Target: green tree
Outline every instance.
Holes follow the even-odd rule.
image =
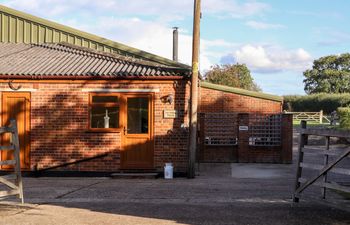
[[[206,81],[211,83],[224,85],[234,87],[241,88],[254,91],[261,91],[261,89],[254,81],[251,75],[249,70],[245,64],[240,64],[236,64],[216,65],[212,67],[209,71],[205,73],[205,79]]]
[[[304,81],[305,86],[304,89],[307,94],[322,93],[346,93],[350,92],[350,54],[346,52],[346,54],[325,56],[318,59],[313,62],[313,67],[311,70],[307,70],[303,73],[305,78]]]

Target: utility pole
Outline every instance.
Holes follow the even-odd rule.
[[[201,6],[201,0],[194,0],[194,11],[193,34],[192,58],[192,66],[191,89],[191,96],[190,119],[190,131],[189,154],[189,159],[188,178],[194,178],[195,176],[196,151],[197,149],[197,119],[198,97],[198,86],[199,64],[199,54],[200,32]]]

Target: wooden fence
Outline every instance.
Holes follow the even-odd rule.
[[[0,151],[12,151],[14,155],[12,159],[6,159],[0,161],[0,166],[13,166],[14,173],[3,176],[0,176],[0,183],[6,185],[11,190],[0,191],[0,199],[15,195],[17,195],[21,200],[23,204],[24,202],[23,193],[23,189],[21,173],[20,164],[20,151],[18,135],[17,124],[15,120],[10,120],[10,127],[0,127],[0,134],[6,133],[10,133],[10,145],[6,146],[0,146]]]
[[[350,151],[350,145],[343,148],[332,148],[330,145],[330,137],[349,138],[350,136],[350,132],[322,129],[306,129],[306,122],[304,122],[300,131],[299,141],[298,156],[297,169],[293,195],[293,201],[298,202],[302,194],[306,189],[311,188],[311,185],[321,187],[322,198],[326,199],[326,190],[331,189],[342,192],[350,193],[350,188],[346,182],[346,181],[350,181],[350,170],[349,161]],[[306,143],[309,135],[317,136],[325,138],[325,146],[308,146]],[[323,163],[314,162],[318,155],[323,159]],[[312,172],[313,170],[312,177],[305,177],[306,172]]]

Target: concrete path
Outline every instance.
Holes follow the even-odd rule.
[[[240,163],[242,164],[236,163],[238,164],[231,164],[231,174],[233,178],[241,178],[262,179],[273,179],[282,178],[280,179],[290,178],[290,171],[293,170],[292,166],[290,165],[272,164],[248,164]]]
[[[16,200],[10,199],[6,202],[0,200],[0,224],[12,225],[25,224],[66,224],[127,224],[223,224],[318,224],[350,224],[350,213],[324,204],[304,199],[298,204],[291,203],[291,185],[293,181],[293,165],[261,164],[200,164],[200,175],[194,180],[180,178],[172,180],[156,179],[120,179],[98,178],[28,178],[24,180],[26,204],[17,204]]]

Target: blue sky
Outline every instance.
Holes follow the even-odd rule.
[[[202,0],[202,7],[203,17],[201,23],[201,71],[205,73],[213,64],[234,63],[246,63],[256,82],[266,92],[280,95],[289,94],[304,94],[303,87],[303,71],[311,67],[313,60],[326,55],[343,53],[349,51],[350,47],[350,27],[348,23],[350,15],[347,11],[350,7],[350,1],[344,0],[296,0],[290,1],[276,0]],[[182,62],[190,64],[191,60],[191,44],[193,0],[99,0],[0,0],[1,4],[89,32],[169,58],[172,54],[172,27],[176,26],[180,27],[179,48],[179,57]]]

